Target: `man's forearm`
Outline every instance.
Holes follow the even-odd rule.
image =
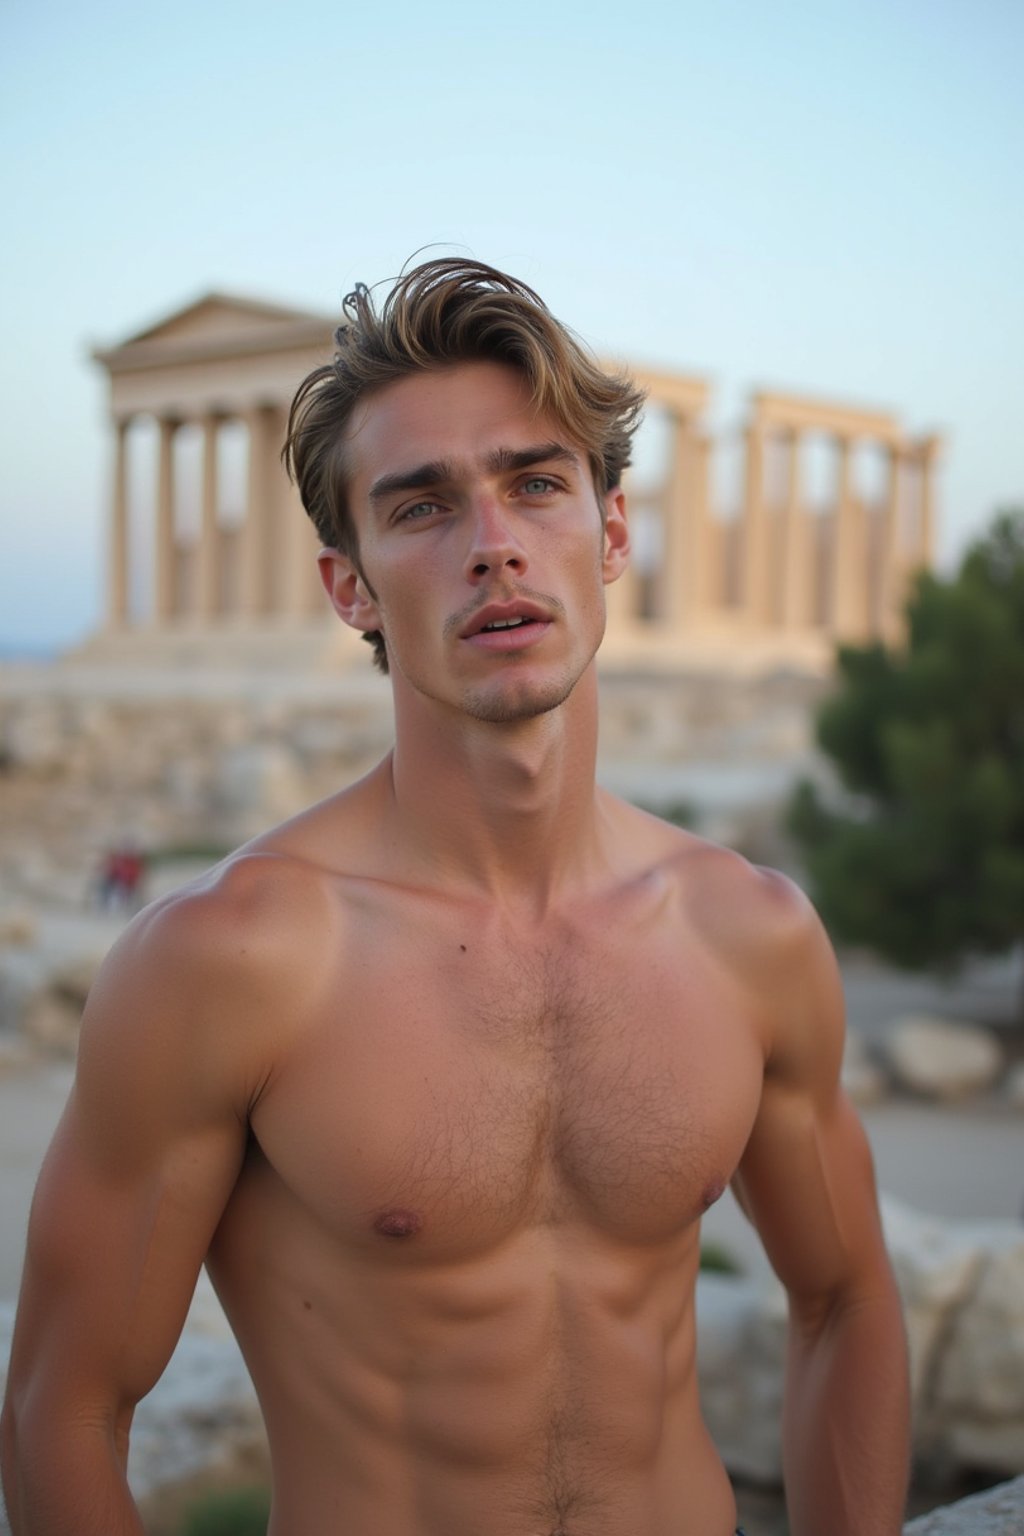
[[[13,1536],[144,1536],[143,1525],[125,1478],[125,1454],[119,1452],[112,1434],[98,1425],[84,1424],[55,1428],[52,1424],[41,1434],[6,1420],[0,1459],[5,1500]]]
[[[894,1282],[870,1298],[834,1308],[820,1325],[812,1328],[794,1315],[791,1326],[784,1422],[784,1458],[787,1499],[793,1536],[897,1536],[902,1529],[910,1459],[909,1396],[906,1344],[898,1293]]]

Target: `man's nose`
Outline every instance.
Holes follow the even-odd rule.
[[[476,581],[508,570],[520,576],[525,572],[527,562],[525,552],[515,533],[509,513],[498,499],[489,496],[480,498],[472,507],[471,540],[466,562],[466,574],[469,580]]]

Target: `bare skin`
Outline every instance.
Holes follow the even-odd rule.
[[[401,382],[370,399],[350,429],[352,495],[363,572],[334,551],[321,556],[325,585],[345,622],[386,633],[396,701],[396,751],[367,778],[252,845],[205,880],[142,913],[116,948],[89,1000],[75,1089],[39,1182],[4,1422],[3,1480],[17,1536],[122,1536],[142,1530],[123,1475],[131,1412],[167,1364],[204,1259],[246,1355],[266,1418],[275,1473],[271,1536],[725,1536],[735,1528],[734,1495],[700,1416],[695,1369],[694,1297],[701,1215],[732,1180],[790,1294],[792,1326],[786,1425],[787,1482],[794,1536],[894,1536],[900,1527],[907,1455],[905,1359],[898,1302],[881,1241],[870,1162],[860,1127],[838,1089],[843,1007],[833,957],[811,908],[789,883],[597,791],[595,653],[603,625],[603,585],[619,575],[629,549],[621,494],[603,497],[604,531],[583,455],[531,409],[516,374],[483,362]],[[480,631],[485,617],[528,619],[514,630]]]

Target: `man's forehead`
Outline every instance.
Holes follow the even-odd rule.
[[[357,407],[345,437],[350,484],[362,500],[381,476],[408,475],[419,466],[445,463],[459,473],[493,470],[523,450],[550,445],[553,456],[569,457],[582,468],[587,456],[556,419],[534,407],[527,382],[517,370],[502,364],[479,362],[410,375],[373,393]]]

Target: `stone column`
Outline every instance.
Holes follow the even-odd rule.
[[[852,442],[847,436],[837,437],[837,476],[831,559],[831,589],[828,611],[832,636],[840,640],[851,640],[859,638],[864,577],[861,542],[858,536],[857,511],[852,492],[851,462]]]
[[[671,418],[670,472],[665,500],[664,539],[663,624],[669,632],[678,633],[690,625],[694,617],[705,562],[702,536],[704,529],[700,516],[700,499],[697,493],[698,454],[690,424],[685,416],[673,414]]]
[[[782,514],[781,587],[778,609],[783,627],[789,630],[805,627],[810,623],[812,612],[809,575],[809,559],[807,518],[801,500],[800,465],[801,434],[798,428],[792,427],[786,437],[787,461],[786,499]]]
[[[218,435],[220,421],[215,413],[209,412],[202,419],[202,468],[201,517],[199,538],[196,610],[200,623],[211,624],[219,615],[221,603],[221,567],[220,532],[218,520]]]
[[[745,501],[743,515],[741,558],[740,607],[743,621],[752,628],[761,628],[765,618],[765,596],[767,580],[767,545],[764,497],[764,433],[758,423],[753,421],[746,431]]]
[[[158,473],[154,551],[154,617],[158,626],[167,624],[176,616],[177,596],[175,521],[174,439],[179,423],[174,418],[161,417],[159,423]]]
[[[901,535],[901,493],[905,454],[901,446],[893,443],[888,450],[888,470],[879,566],[877,612],[880,637],[888,643],[895,643],[902,634],[902,606],[905,588],[905,564]]]
[[[930,569],[934,563],[935,551],[935,520],[934,471],[939,442],[938,438],[923,438],[919,446],[919,463],[920,485],[919,495],[920,521],[917,554],[917,565]]]
[[[245,418],[248,431],[248,461],[246,511],[242,532],[242,578],[241,611],[245,618],[254,619],[269,614],[272,606],[272,566],[274,524],[275,490],[281,488],[284,478],[277,456],[282,429],[279,410],[271,406],[257,406],[247,410]]]
[[[118,418],[114,423],[115,437],[110,531],[108,612],[108,623],[111,629],[123,629],[129,622],[129,516],[127,438],[131,418]]]

